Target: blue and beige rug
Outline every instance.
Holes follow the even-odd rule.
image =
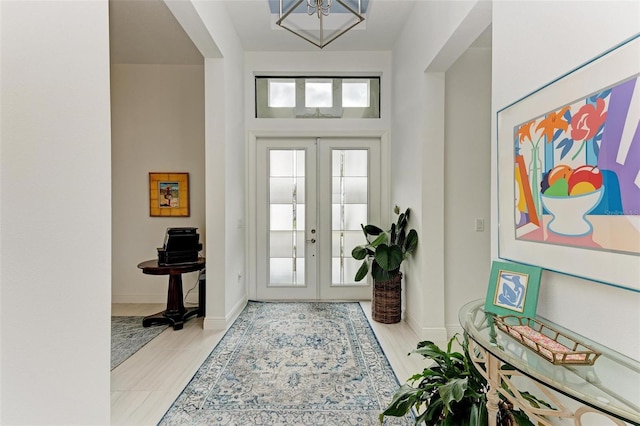
[[[160,422],[161,425],[379,425],[379,415],[390,401],[399,384],[359,304],[355,303],[270,303],[250,302],[206,360]],[[384,424],[413,425],[413,418],[389,418]]]
[[[142,326],[143,317],[139,316],[111,316],[111,371],[123,362],[167,328],[167,325],[154,326],[146,328]]]

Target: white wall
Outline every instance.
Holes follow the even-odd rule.
[[[490,200],[491,132],[491,48],[469,48],[445,73],[445,169],[444,178],[445,242],[444,246],[445,260],[445,318],[448,334],[461,330],[458,313],[461,306],[471,300],[484,298],[491,264],[490,241],[491,230],[490,226],[491,208]],[[475,218],[481,218],[485,224],[484,232],[476,232],[475,227]]]
[[[594,1],[577,3],[570,1],[551,2],[531,1],[506,2],[502,1],[493,5],[493,129],[495,129],[495,112],[591,59],[640,31],[640,1]],[[623,290],[582,279],[545,271],[542,277],[538,313],[605,345],[618,350],[636,359],[640,358],[640,293]],[[496,229],[494,225],[492,245],[492,257],[497,258]],[[491,140],[495,147],[496,138],[494,133]],[[496,222],[494,210],[492,226]]]
[[[418,2],[393,50],[392,163],[403,167],[392,167],[392,202],[415,209],[412,224],[422,237],[417,260],[409,262],[406,277],[407,319],[420,337],[438,338],[447,327],[452,328],[462,298],[475,299],[449,287],[453,258],[458,252],[443,255],[451,239],[442,232],[449,220],[445,200],[456,195],[446,190],[445,145],[446,71],[467,46],[486,26],[487,3],[480,1],[454,2]],[[501,1],[491,4],[489,21],[493,20],[492,121],[496,111],[640,31],[640,3],[630,1],[600,2],[581,2],[578,8],[575,2]],[[640,295],[576,278],[545,272],[537,312],[632,356],[639,357]],[[476,263],[470,276],[482,277],[479,286],[486,286],[489,266]],[[490,224],[492,240],[490,257],[497,258],[495,213]],[[608,314],[596,317],[589,313],[594,300],[598,300]],[[609,331],[613,329],[627,329],[632,338],[621,339]],[[491,205],[495,207],[496,194],[492,191]],[[493,122],[491,141],[495,145],[495,135]],[[571,300],[571,308],[567,310],[566,300]],[[547,49],[551,45],[559,45],[558,49]],[[458,294],[458,300],[452,299],[451,294]],[[490,186],[495,188],[495,175]],[[616,25],[603,25],[613,21]]]
[[[393,142],[391,179],[393,203],[412,208],[411,226],[416,228],[421,239],[415,258],[408,261],[405,273],[406,319],[421,339],[441,341],[447,338],[446,324],[453,313],[446,313],[445,309],[453,309],[457,315],[456,307],[448,305],[445,299],[446,272],[445,247],[445,202],[447,187],[445,181],[445,72],[491,22],[490,3],[481,1],[453,1],[449,2],[417,2],[393,50],[393,65],[392,138]],[[469,275],[481,276],[485,268],[480,271],[470,268]]]
[[[135,266],[140,262],[157,257],[156,247],[162,247],[166,227],[197,226],[201,242],[206,242],[205,215],[205,163],[204,69],[204,65],[114,64],[111,68],[112,136],[112,302],[117,303],[166,303],[168,277],[145,275]],[[189,172],[190,217],[149,217],[149,172]],[[197,283],[198,272],[183,275],[184,294]],[[198,303],[197,287],[189,293],[188,302]],[[206,250],[200,253],[206,256]]]
[[[108,424],[110,415],[109,377],[111,254],[111,224],[108,3],[104,1],[78,2],[2,2],[0,6],[2,76],[0,81],[2,134],[0,253],[1,321],[1,424],[64,425]]]
[[[244,278],[245,260],[244,227],[245,205],[245,164],[244,91],[243,84],[244,52],[224,5],[220,2],[186,2],[166,1],[167,5],[190,36],[205,58],[205,146],[206,224],[208,231],[206,241],[209,250],[207,260],[207,287],[205,328],[225,328],[244,305],[247,299]]]

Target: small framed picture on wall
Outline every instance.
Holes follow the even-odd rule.
[[[535,318],[542,268],[516,263],[510,263],[493,261],[485,304],[485,312],[490,312],[499,315],[515,315]]]
[[[190,216],[189,207],[189,173],[157,172],[151,172],[149,175],[149,196],[150,216],[155,217],[186,217]]]

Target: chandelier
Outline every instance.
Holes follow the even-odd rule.
[[[321,49],[363,21],[361,0],[351,0],[352,3],[357,1],[357,5],[352,6],[348,4],[348,0],[296,0],[287,8],[283,8],[283,0],[279,0],[279,18],[276,22],[277,25],[306,40]],[[302,2],[306,2],[306,14],[304,10],[305,6],[301,6]]]

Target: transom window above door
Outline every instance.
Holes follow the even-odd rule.
[[[279,77],[257,76],[255,82],[256,118],[380,118],[380,77]]]

